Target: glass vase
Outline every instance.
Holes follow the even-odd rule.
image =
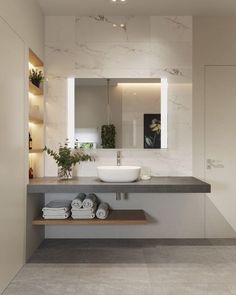
[[[61,180],[67,180],[72,179],[72,167],[66,168],[62,167],[58,167],[58,179]]]

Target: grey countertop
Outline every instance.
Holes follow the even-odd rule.
[[[71,193],[84,192],[88,193],[92,192],[99,193],[116,193],[114,192],[123,193],[209,193],[211,190],[211,186],[207,183],[193,177],[189,177],[185,176],[181,177],[173,177],[153,177],[149,180],[140,180],[136,182],[128,183],[106,183],[101,181],[95,177],[81,177],[75,178],[71,180],[60,181],[55,177],[50,177],[36,178],[31,180],[27,186],[27,193]]]

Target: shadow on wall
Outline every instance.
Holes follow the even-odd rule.
[[[205,228],[205,232],[206,238],[236,238],[236,232],[221,213],[210,199],[209,197],[206,197],[206,210],[205,214],[206,214]]]

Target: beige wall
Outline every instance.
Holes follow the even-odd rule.
[[[24,41],[41,59],[43,59],[44,53],[44,17],[42,12],[40,8],[35,0],[0,0],[0,17],[4,19],[8,24]]]
[[[204,149],[205,145],[204,137],[205,131],[204,121],[205,111],[205,106],[204,91],[205,87],[204,82],[204,69],[206,65],[236,65],[236,18],[224,17],[194,17],[193,20],[193,175],[204,179],[205,163]],[[206,196],[205,204],[206,224],[205,226],[206,236],[223,237],[227,236],[231,237],[235,235],[227,221],[227,216],[222,216],[220,212]]]
[[[34,0],[6,0],[0,2],[0,35],[1,39],[0,54],[0,86],[1,88],[0,101],[0,184],[1,192],[0,197],[2,209],[0,219],[0,294],[25,262],[26,214],[26,205],[27,159],[27,113],[27,106],[28,96],[26,91],[28,82],[28,59],[27,55],[29,46],[41,57],[43,57],[43,17],[41,12]]]

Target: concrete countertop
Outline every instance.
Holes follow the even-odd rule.
[[[71,180],[60,181],[55,177],[50,177],[36,178],[31,180],[27,186],[27,193],[75,193],[82,192],[89,193],[93,192],[98,193],[167,193],[211,193],[211,186],[207,183],[193,177],[189,177],[185,176],[181,177],[169,177],[153,177],[149,180],[140,180],[136,182],[128,183],[106,183],[101,181],[95,177],[81,177],[75,178]]]

